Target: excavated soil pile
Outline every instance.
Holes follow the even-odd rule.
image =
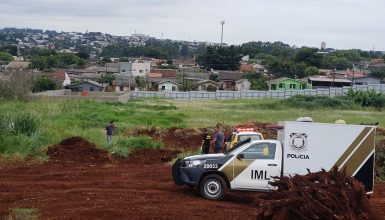
[[[137,164],[144,164],[149,165],[163,163],[169,162],[173,159],[177,157],[177,155],[181,152],[178,150],[171,150],[163,149],[159,150],[153,149],[139,149],[131,152],[129,156],[128,163]]]
[[[235,129],[240,128],[255,128],[263,135],[264,139],[276,139],[277,134],[275,130],[267,129],[266,128],[267,125],[271,125],[270,123],[266,123],[252,122],[248,122],[246,123],[241,125],[237,125],[235,128]]]
[[[310,173],[304,176],[285,177],[276,180],[271,184],[279,189],[268,194],[264,198],[259,200],[257,204],[260,209],[258,215],[258,219],[273,219],[277,220],[292,219],[372,219],[370,211],[368,198],[361,183],[351,177],[349,177],[343,172],[335,170],[329,172],[323,171],[315,173]]]
[[[107,151],[97,148],[97,146],[81,137],[72,137],[67,139],[63,140],[57,144],[49,147],[46,154],[50,157],[50,159],[56,162],[69,162],[90,163],[105,163],[111,161],[110,155]]]

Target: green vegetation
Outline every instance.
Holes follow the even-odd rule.
[[[57,143],[63,139],[75,136],[81,136],[101,147],[124,157],[134,148],[148,147],[153,148],[160,148],[163,146],[147,137],[125,137],[124,132],[128,129],[157,127],[162,128],[180,127],[185,128],[194,128],[211,127],[219,123],[230,125],[236,125],[251,121],[276,123],[280,120],[294,120],[299,117],[304,116],[312,117],[316,122],[333,122],[339,119],[343,119],[348,123],[354,124],[379,122],[380,127],[385,125],[385,113],[372,107],[362,107],[358,104],[348,100],[337,98],[296,96],[287,100],[192,100],[176,100],[158,99],[133,100],[126,104],[112,103],[103,103],[91,101],[49,101],[41,100],[34,102],[6,101],[0,101],[0,153],[7,155],[17,154],[21,156],[34,155],[43,156],[42,149],[49,145]],[[113,142],[109,145],[105,139],[105,127],[110,120],[115,121],[118,127],[115,131]]]
[[[151,137],[145,136],[138,136],[136,137],[119,137],[113,140],[112,144],[107,147],[107,149],[115,155],[119,157],[123,157],[123,158],[127,157],[131,150],[136,149],[150,148],[153,149],[159,149],[163,148],[163,144],[161,142],[155,141],[152,140]]]
[[[4,62],[8,63],[13,60],[12,54],[5,52],[1,52],[0,50],[0,61],[6,61]]]
[[[35,92],[39,92],[49,90],[53,90],[57,87],[56,86],[55,82],[51,79],[45,76],[40,76],[35,80],[32,91]]]
[[[9,213],[5,219],[12,220],[37,220],[38,218],[38,212],[36,209],[26,208],[13,208],[9,210]]]
[[[377,138],[376,143],[377,147],[376,148],[375,162],[376,166],[375,167],[375,171],[377,179],[382,180],[380,181],[385,181],[385,150],[384,145],[385,137],[380,137],[382,138]],[[379,144],[382,143],[382,146]]]
[[[347,94],[347,99],[352,101],[362,106],[369,106],[379,108],[381,108],[385,106],[385,95],[380,93],[378,93],[374,90],[364,91],[358,91],[360,90],[354,91],[353,89],[349,89],[348,93]]]

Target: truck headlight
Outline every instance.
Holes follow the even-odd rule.
[[[205,162],[205,160],[186,160],[185,163],[186,166],[189,167],[197,167],[201,164]]]

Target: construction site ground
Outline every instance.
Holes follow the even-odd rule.
[[[50,147],[46,152],[50,159],[45,163],[30,165],[28,161],[21,165],[5,164],[0,164],[0,218],[8,219],[12,208],[21,208],[36,209],[39,219],[184,219],[255,219],[258,209],[258,205],[255,201],[263,193],[240,191],[230,191],[223,201],[209,201],[201,198],[198,190],[183,186],[176,186],[172,180],[170,160],[178,155],[181,149],[177,149],[176,144],[188,149],[198,149],[200,141],[199,134],[191,130],[171,129],[167,135],[163,135],[163,140],[171,149],[155,150],[150,149],[134,151],[128,159],[118,159],[113,157],[107,152],[79,137],[70,138]],[[374,193],[370,200],[370,206],[374,216],[381,220],[385,215],[385,182],[376,182]],[[147,133],[159,140],[158,133],[150,130],[144,131],[134,131],[141,134]],[[185,135],[184,132],[194,134],[183,138],[175,138],[170,134]],[[265,136],[272,135],[265,132]],[[178,139],[178,143],[171,142]]]

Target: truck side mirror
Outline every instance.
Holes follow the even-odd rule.
[[[242,153],[238,153],[240,154],[236,154],[238,155],[236,156],[238,160],[244,159],[244,154]]]

